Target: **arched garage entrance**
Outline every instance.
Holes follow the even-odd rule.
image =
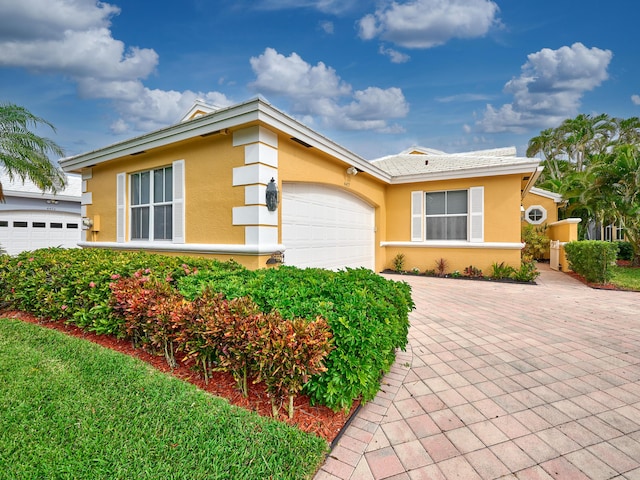
[[[282,183],[282,242],[285,247],[285,264],[301,267],[315,267],[331,269],[365,267],[373,270],[375,266],[375,209],[360,198],[347,191],[324,185],[300,183]]]

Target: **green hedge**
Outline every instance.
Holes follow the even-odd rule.
[[[249,271],[237,263],[182,257],[92,249],[42,249],[13,257],[3,256],[0,261],[0,297],[5,305],[55,320],[63,320],[99,334],[124,335],[123,320],[109,306],[110,284],[139,270],[148,270],[177,289],[187,298],[197,299],[207,287],[222,293],[228,298],[250,297],[264,313],[277,312],[286,318],[326,319],[331,329],[335,348],[324,362],[328,369],[324,374],[313,376],[304,388],[313,401],[337,410],[349,408],[355,399],[370,400],[376,395],[382,375],[389,370],[395,359],[395,350],[406,348],[409,324],[408,314],[414,307],[409,286],[405,283],[387,280],[366,269],[349,269],[339,272],[283,266],[277,269]]]
[[[570,268],[584,277],[587,281],[597,283],[607,283],[611,278],[611,265],[613,265],[616,259],[618,251],[618,246],[613,242],[589,240],[590,241],[576,241],[565,244],[565,249]]]

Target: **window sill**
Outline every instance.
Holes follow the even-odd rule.
[[[496,249],[519,250],[524,249],[524,244],[520,242],[479,242],[457,241],[428,241],[416,242],[389,241],[387,242],[380,242],[380,247],[399,247],[422,248],[453,248],[476,249]]]

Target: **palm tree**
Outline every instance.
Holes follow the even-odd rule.
[[[48,157],[49,153],[60,157],[64,154],[62,148],[50,139],[38,136],[29,129],[41,125],[49,126],[55,133],[55,127],[44,119],[34,115],[25,108],[12,104],[0,104],[0,166],[3,166],[10,179],[20,178],[23,182],[27,179],[31,180],[41,190],[55,193],[65,186],[66,180],[63,172],[50,161]],[[2,187],[0,183],[0,201],[4,200]]]
[[[615,132],[616,128],[615,124],[607,114],[602,114],[595,116],[584,114],[580,114],[575,118],[565,120],[558,128],[558,133],[562,139],[561,148],[568,155],[569,159],[575,162],[575,170],[580,171],[589,164],[589,156],[604,153],[610,144],[611,139]]]
[[[640,262],[640,148],[636,145],[621,145],[616,147],[609,153],[596,157],[588,172],[591,181],[585,186],[582,199],[585,205],[590,205],[600,211],[601,220],[611,223],[619,223],[623,228],[626,236],[633,248],[635,266]]]
[[[617,143],[621,144],[638,145],[640,144],[640,118],[636,117],[632,117],[627,119],[618,118],[614,119],[618,133]]]

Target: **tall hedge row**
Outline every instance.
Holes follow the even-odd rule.
[[[598,283],[606,283],[611,280],[611,270],[610,266],[614,264],[618,253],[618,247],[615,242],[599,241],[592,240],[588,241],[576,241],[565,244],[565,250],[570,267],[575,272],[585,277],[586,281]]]
[[[250,271],[235,262],[224,262],[186,257],[172,257],[151,254],[88,249],[42,249],[13,257],[5,256],[0,257],[0,297],[4,306],[29,312],[42,317],[66,321],[99,334],[126,335],[122,317],[116,314],[110,306],[111,284],[147,269],[187,299],[199,299],[207,288],[221,293],[229,299],[248,297],[266,314],[274,312],[288,319],[304,318],[313,321],[319,316],[327,320],[333,336],[334,348],[325,361],[327,371],[311,378],[304,389],[313,401],[335,409],[349,408],[356,399],[371,400],[377,392],[382,374],[388,371],[395,359],[395,350],[406,346],[409,325],[408,314],[414,307],[409,286],[405,283],[387,280],[366,269],[350,269],[336,272],[317,269],[301,269],[285,266],[279,268]]]

